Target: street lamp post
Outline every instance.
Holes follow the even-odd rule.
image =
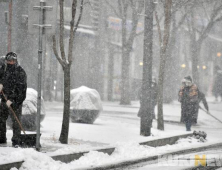
[[[40,149],[40,122],[41,104],[41,96],[42,74],[42,55],[43,51],[42,47],[43,41],[43,34],[44,28],[51,28],[51,25],[46,25],[44,24],[44,20],[45,10],[52,10],[52,6],[45,6],[45,0],[40,0],[40,6],[34,6],[33,9],[35,10],[39,10],[39,24],[34,24],[35,27],[36,25],[39,29],[39,41],[38,46],[39,44],[38,55],[38,88],[37,105],[37,115],[36,119],[37,129],[36,146],[36,150],[39,151]]]
[[[8,31],[8,49],[7,49],[9,53],[11,50],[11,42],[12,28],[12,0],[10,0],[9,3],[9,16]]]

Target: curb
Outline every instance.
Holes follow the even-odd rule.
[[[138,143],[141,145],[145,145],[153,147],[163,146],[168,144],[170,145],[175,144],[176,141],[181,138],[186,138],[193,135],[193,133],[189,133],[187,134],[176,136],[167,137],[159,139],[152,140],[145,142]],[[68,163],[74,160],[78,159],[85,154],[89,152],[90,151],[85,151],[87,152],[73,153],[74,154],[60,155],[52,156],[53,159],[56,160],[66,163]],[[114,152],[115,148],[116,147],[113,147],[109,148],[101,149],[97,150],[93,150],[96,151],[106,153],[110,155]]]
[[[145,145],[154,147],[163,146],[168,144],[170,145],[175,144],[176,141],[181,138],[186,138],[193,135],[193,133],[190,133],[182,135],[167,137],[159,139],[156,139],[144,142],[138,143],[141,145]],[[83,152],[75,153],[71,154],[67,154],[52,156],[50,157],[56,161],[60,161],[66,163],[68,163],[74,160],[76,160],[83,156],[90,151],[87,151]],[[9,170],[14,167],[15,167],[18,169],[19,169],[24,161],[19,161],[21,162],[14,162],[6,164],[0,164],[0,170]],[[106,153],[110,155],[114,152],[115,148],[116,147],[112,147],[108,148],[95,150],[92,151],[96,151]]]
[[[203,146],[195,148],[190,148],[185,150],[181,150],[172,152],[165,153],[160,155],[156,155],[143,158],[131,160],[129,161],[125,161],[114,164],[107,165],[95,167],[80,168],[77,170],[84,170],[82,169],[93,170],[106,170],[119,168],[123,169],[124,168],[129,168],[129,166],[136,166],[136,164],[138,164],[152,161],[152,164],[158,162],[158,157],[170,154],[174,155],[179,154],[183,154],[195,152],[200,151],[204,151],[210,149],[221,147],[222,147],[222,143],[218,143],[214,144],[211,144],[207,146]],[[200,168],[205,168],[207,167],[203,167],[197,166],[199,167],[192,167],[185,170],[203,170]],[[217,167],[208,167],[208,169],[211,168],[219,168]],[[201,169],[198,169],[199,168]]]
[[[0,170],[9,170],[14,167],[18,169],[21,167],[24,162],[25,161],[19,161],[21,162],[16,162],[5,164],[0,164]]]

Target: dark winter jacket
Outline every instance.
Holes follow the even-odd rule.
[[[199,105],[199,101],[198,96],[199,92],[198,87],[194,84],[188,87],[182,86],[179,92],[179,100],[181,103],[181,111],[182,109],[181,116],[181,122],[193,121],[195,116],[198,111]]]
[[[3,91],[8,100],[12,101],[12,106],[17,107],[22,104],[26,97],[27,83],[27,78],[26,74],[24,70],[20,65],[16,64],[12,65],[8,64],[6,65],[2,65],[0,68],[0,84],[3,84]],[[2,94],[0,96],[3,102],[5,102],[5,100]]]

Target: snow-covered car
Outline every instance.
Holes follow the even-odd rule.
[[[31,88],[27,88],[26,97],[25,101],[23,103],[22,110],[21,123],[24,129],[27,130],[36,130],[36,124],[37,106],[37,91]],[[41,100],[41,105],[40,122],[41,122],[44,120],[45,116],[45,106],[43,98]],[[12,122],[10,116],[9,119],[7,120],[7,124],[11,129],[12,127]]]
[[[95,89],[91,89],[85,86],[81,86],[81,87],[74,89],[71,90],[71,101],[70,106],[71,104],[71,110],[70,117],[72,122],[85,123],[92,124],[98,117],[101,111],[103,110],[102,105],[101,99],[99,94]]]

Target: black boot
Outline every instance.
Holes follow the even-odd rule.
[[[5,138],[1,139],[0,140],[0,144],[7,144],[7,139]]]

